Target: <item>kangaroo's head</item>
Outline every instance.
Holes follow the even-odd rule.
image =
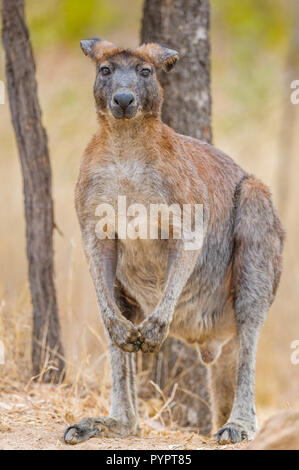
[[[157,44],[145,44],[133,50],[118,48],[109,42],[98,38],[81,40],[81,47],[85,55],[89,56],[96,63],[96,78],[94,88],[94,93],[98,114],[103,115],[107,114],[117,119],[130,119],[142,115],[159,115],[162,103],[163,93],[156,74],[157,69],[162,68],[166,71],[170,71],[174,66],[178,58],[178,52]]]

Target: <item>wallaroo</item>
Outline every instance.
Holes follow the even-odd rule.
[[[252,438],[257,428],[255,405],[255,360],[259,334],[278,287],[281,272],[284,231],[273,207],[269,190],[258,180],[244,171],[230,158],[214,147],[193,138],[177,134],[162,122],[160,117],[163,93],[156,74],[158,68],[170,71],[178,60],[178,52],[157,44],[145,44],[133,50],[118,48],[108,41],[94,38],[81,41],[83,52],[93,60],[96,66],[94,93],[100,127],[85,151],[76,188],[76,206],[85,250],[97,295],[97,300],[109,347],[112,381],[111,413],[109,417],[85,418],[65,431],[65,442],[74,444],[95,436],[129,436],[138,433],[138,418],[135,382],[135,351],[157,352],[168,335],[174,335],[196,345],[203,361],[208,367],[214,423],[217,427],[216,440],[221,443],[233,443]],[[184,239],[170,239],[112,238],[102,239],[96,236],[96,207],[106,202],[117,210],[118,195],[126,196],[128,204],[140,203],[147,207],[151,204],[201,204],[203,208],[203,243],[199,249],[184,250]]]

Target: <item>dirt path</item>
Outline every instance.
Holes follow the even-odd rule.
[[[95,438],[74,447],[66,445],[62,438],[64,429],[70,423],[76,421],[84,416],[95,416],[103,413],[107,414],[106,410],[101,409],[101,404],[93,402],[89,396],[76,398],[74,391],[64,386],[57,387],[49,385],[35,384],[27,388],[19,386],[10,387],[9,391],[4,385],[0,393],[0,450],[25,449],[45,449],[49,450],[60,449],[109,449],[113,450],[124,449],[188,450],[197,449],[203,450],[216,449],[246,449],[247,443],[235,445],[219,446],[211,439],[204,438],[197,433],[177,430],[170,430],[156,423],[151,425],[149,421],[142,421],[140,436],[124,439],[116,438],[112,439],[102,438]]]
[[[224,446],[224,449],[201,440],[198,436],[192,439],[192,443],[186,445],[182,445],[182,436],[172,435],[164,438],[158,437],[119,439],[93,439],[78,445],[74,448],[78,450],[136,450],[140,449],[147,450],[209,450],[214,449],[223,450],[231,448],[236,449],[245,448],[247,445]],[[0,450],[26,450],[30,449],[37,450],[74,450],[73,447],[65,445],[61,439],[57,439],[56,435],[61,435],[63,431],[63,426],[57,426],[47,430],[39,428],[33,428],[29,430],[25,427],[9,434],[0,433]],[[185,435],[185,439],[191,437]]]
[[[11,428],[9,431],[0,431],[0,450],[23,450],[27,449],[40,450],[57,450],[61,449],[66,450],[122,450],[135,450],[139,449],[154,450],[194,450],[198,449],[203,450],[220,449],[218,450],[246,448],[247,444],[240,444],[232,446],[217,446],[212,440],[208,440],[193,433],[171,432],[165,432],[165,436],[152,432],[150,436],[123,439],[117,438],[112,439],[102,438],[94,438],[81,444],[76,445],[75,447],[64,444],[62,436],[65,426],[58,424],[47,423],[47,425],[17,425],[16,429]]]
[[[56,425],[50,424],[46,427],[38,426],[18,426],[17,430],[12,430],[8,432],[0,432],[0,450],[20,450],[25,449],[42,450],[105,450],[135,450],[139,449],[154,450],[187,450],[198,449],[202,450],[219,449],[227,449],[231,448],[236,449],[245,448],[246,444],[241,444],[233,446],[218,446],[213,443],[191,433],[169,433],[166,437],[154,435],[144,438],[140,437],[136,438],[118,439],[98,439],[94,438],[84,443],[76,445],[75,447],[64,444],[61,438],[64,429],[64,425]]]

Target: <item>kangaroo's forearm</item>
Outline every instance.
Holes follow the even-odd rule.
[[[169,255],[167,272],[164,290],[162,298],[154,314],[159,316],[165,322],[170,323],[172,319],[173,313],[178,300],[189,278],[193,271],[200,252],[200,250],[187,251],[184,247],[184,243],[181,241],[176,242],[170,241]]]
[[[101,315],[104,324],[109,330],[109,326],[119,318],[120,313],[116,304],[111,295],[110,289],[107,284],[103,270],[99,269],[99,265],[92,260],[90,263],[90,269],[94,284],[96,292],[96,294],[98,309]]]
[[[97,299],[98,308],[101,313],[104,325],[108,328],[112,322],[115,322],[121,315],[121,314],[114,299],[113,288],[116,272],[116,265],[117,259],[116,244],[116,240],[99,240],[95,237],[89,242],[88,252],[89,264],[91,273],[95,287]]]

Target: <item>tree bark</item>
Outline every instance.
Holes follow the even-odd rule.
[[[56,382],[62,378],[64,367],[64,355],[61,339],[61,335],[54,281],[53,248],[53,230],[54,226],[53,209],[53,203],[51,193],[51,171],[47,141],[47,136],[41,122],[41,112],[37,95],[37,85],[35,77],[35,65],[27,25],[26,25],[23,0],[2,0],[2,36],[6,57],[6,73],[9,99],[13,125],[15,130],[22,170],[24,191],[26,224],[27,252],[29,267],[29,276],[33,308],[33,330],[32,353],[33,373],[47,382],[51,381]]]
[[[210,70],[210,42],[209,38],[210,18],[210,8],[208,0],[145,0],[144,7],[141,37],[142,42],[156,42],[164,44],[179,52],[180,58],[173,72],[169,73],[162,72],[159,77],[164,90],[164,102],[161,119],[178,132],[211,142],[212,138],[211,117]]]
[[[192,136],[210,142],[212,138],[211,119],[210,68],[210,43],[209,39],[210,7],[208,0],[145,0],[144,7],[141,37],[142,42],[156,42],[164,44],[180,52],[180,59],[172,73],[160,72],[159,77],[164,90],[164,102],[162,112],[162,120],[180,133]],[[166,342],[161,351],[158,355],[144,358],[144,367],[150,370],[149,378],[159,385],[166,397],[172,392],[174,383],[179,383],[173,404],[172,413],[175,420],[182,426],[199,427],[201,434],[209,434],[211,430],[211,414],[209,406],[209,398],[206,368],[201,364],[196,350],[188,346],[182,341],[170,338]],[[143,384],[143,395],[147,394],[150,390]]]

